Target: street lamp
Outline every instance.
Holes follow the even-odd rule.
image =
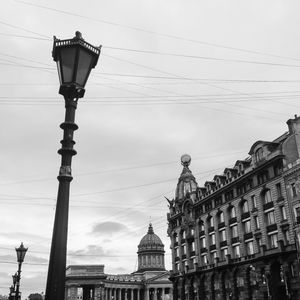
[[[19,300],[19,291],[21,275],[21,267],[25,257],[26,253],[28,249],[24,247],[23,243],[23,241],[19,247],[20,248],[15,248],[17,255],[18,266],[18,270],[16,274],[12,277],[16,276],[16,286],[15,299],[18,300]]]
[[[73,148],[74,143],[73,138],[73,132],[79,128],[74,122],[78,99],[83,97],[85,90],[84,88],[92,68],[96,66],[100,52],[101,47],[95,47],[85,41],[82,37],[81,33],[77,31],[74,39],[60,40],[54,37],[53,50],[52,54],[54,59],[57,63],[60,85],[59,93],[64,96],[65,104],[65,121],[60,126],[64,131],[63,135],[62,146],[58,151],[61,156],[61,165],[58,177],[59,184],[51,248],[46,289],[45,300],[64,300],[66,261],[69,201],[70,183],[73,179],[71,169],[72,156],[77,153]]]

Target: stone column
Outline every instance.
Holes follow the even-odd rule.
[[[135,300],[140,300],[140,289],[137,289],[137,299]]]
[[[77,300],[77,295],[78,291],[77,286],[67,286],[66,289],[67,298],[65,299],[70,300]]]
[[[118,300],[122,300],[122,290],[120,287],[118,290]]]
[[[128,300],[128,291],[126,288],[124,291],[124,300]]]
[[[94,287],[94,300],[103,300],[101,296],[101,286],[97,285]]]
[[[144,300],[149,300],[149,289],[146,287],[145,286],[144,293]]]

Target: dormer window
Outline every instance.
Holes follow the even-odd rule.
[[[241,162],[238,166],[238,171],[240,174],[243,170],[243,165]]]
[[[256,162],[258,162],[262,160],[263,158],[263,149],[262,147],[258,149],[257,149],[255,153],[255,158]]]
[[[227,179],[229,179],[233,176],[230,175],[232,175],[230,171],[228,171],[226,175]]]

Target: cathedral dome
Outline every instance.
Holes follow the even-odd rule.
[[[164,255],[165,251],[164,250],[164,246],[160,238],[155,234],[151,223],[150,222],[147,234],[142,238],[138,246],[138,268],[137,272],[154,271],[165,271]]]
[[[160,238],[155,234],[151,223],[150,222],[147,234],[142,238],[138,246],[138,248],[139,252],[144,251],[160,250],[164,251],[164,246]]]

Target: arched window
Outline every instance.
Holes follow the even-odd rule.
[[[255,154],[255,158],[256,162],[259,162],[263,157],[263,148],[260,148],[256,150]]]
[[[199,230],[200,232],[205,230],[204,223],[205,222],[201,221],[199,223]]]
[[[241,206],[242,208],[242,213],[244,213],[249,212],[249,208],[248,201],[244,200],[246,201],[242,202]]]
[[[224,221],[224,213],[221,211],[219,214],[219,223],[225,222]]]
[[[264,204],[271,202],[272,202],[272,198],[270,190],[265,190],[262,194],[262,199]]]
[[[207,218],[207,221],[208,227],[214,227],[214,224],[213,217],[211,216]]]
[[[229,214],[230,218],[232,218],[236,217],[236,211],[234,206],[230,206],[232,207],[229,207]]]

